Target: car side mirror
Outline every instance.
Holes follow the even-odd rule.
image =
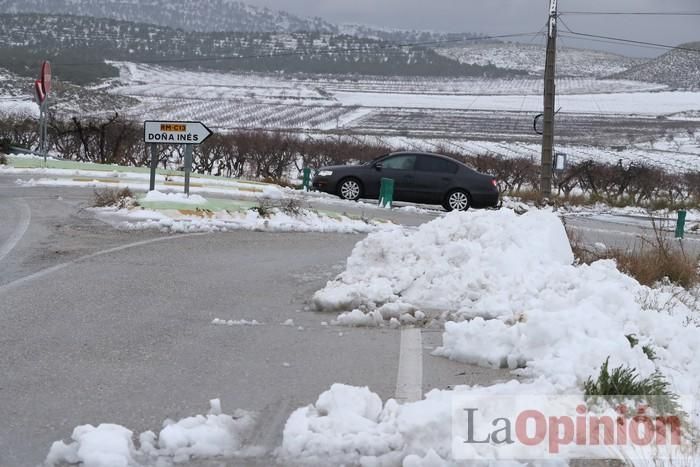
[[[382,170],[383,166],[384,165],[380,162],[376,162],[378,163],[374,164],[374,168],[379,171]]]

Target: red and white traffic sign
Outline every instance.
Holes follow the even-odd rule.
[[[50,63],[48,61],[44,61],[41,67],[39,79],[34,82],[34,93],[37,104],[42,105],[46,100],[51,90],[52,84],[52,72]]]
[[[42,86],[44,95],[47,96],[50,94],[52,83],[52,72],[50,63],[47,61],[43,61],[41,69],[40,79]]]

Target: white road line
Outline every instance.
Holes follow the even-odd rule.
[[[31,219],[31,211],[28,205],[24,200],[16,199],[19,207],[19,220],[14,231],[10,236],[0,247],[0,262],[15,248],[26,232],[29,226]]]
[[[399,402],[414,402],[423,399],[422,382],[423,378],[422,371],[423,366],[422,345],[422,336],[420,328],[408,327],[401,330],[401,337],[398,370],[395,397]]]
[[[140,246],[172,240],[197,236],[209,235],[206,233],[192,233],[190,234],[182,234],[174,236],[156,238],[132,243],[100,251],[84,256],[78,258],[74,260],[47,268],[0,286],[0,294],[12,288],[22,284],[45,276],[63,269],[69,266],[101,256]]]

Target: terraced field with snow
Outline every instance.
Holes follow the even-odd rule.
[[[284,78],[278,76],[182,71],[149,65],[121,63],[121,77],[98,87],[120,98],[131,97],[140,103],[120,111],[133,119],[201,120],[216,131],[251,130],[275,130],[319,136],[340,134],[373,139],[397,149],[453,147],[462,151],[491,153],[507,157],[539,157],[539,136],[533,131],[533,119],[542,109],[541,82],[534,78],[499,80],[474,79],[340,78],[327,76]],[[619,160],[642,161],[678,170],[698,169],[700,156],[700,92],[667,91],[663,85],[619,80],[600,80],[593,77],[569,77],[560,80],[558,86],[557,146],[566,148],[573,158],[590,158],[615,162]],[[24,109],[29,116],[33,104],[15,97],[0,101],[0,111],[15,114]]]

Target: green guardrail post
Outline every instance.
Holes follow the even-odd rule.
[[[381,178],[380,193],[379,202],[379,206],[384,208],[388,207],[391,208],[393,204],[394,196],[394,180],[387,178]]]
[[[685,231],[685,226],[687,211],[683,210],[678,211],[678,216],[675,234],[675,237],[679,239],[683,239]]]
[[[303,184],[302,189],[305,191],[309,191],[310,189],[311,175],[311,169],[309,168],[304,168],[303,171]]]

